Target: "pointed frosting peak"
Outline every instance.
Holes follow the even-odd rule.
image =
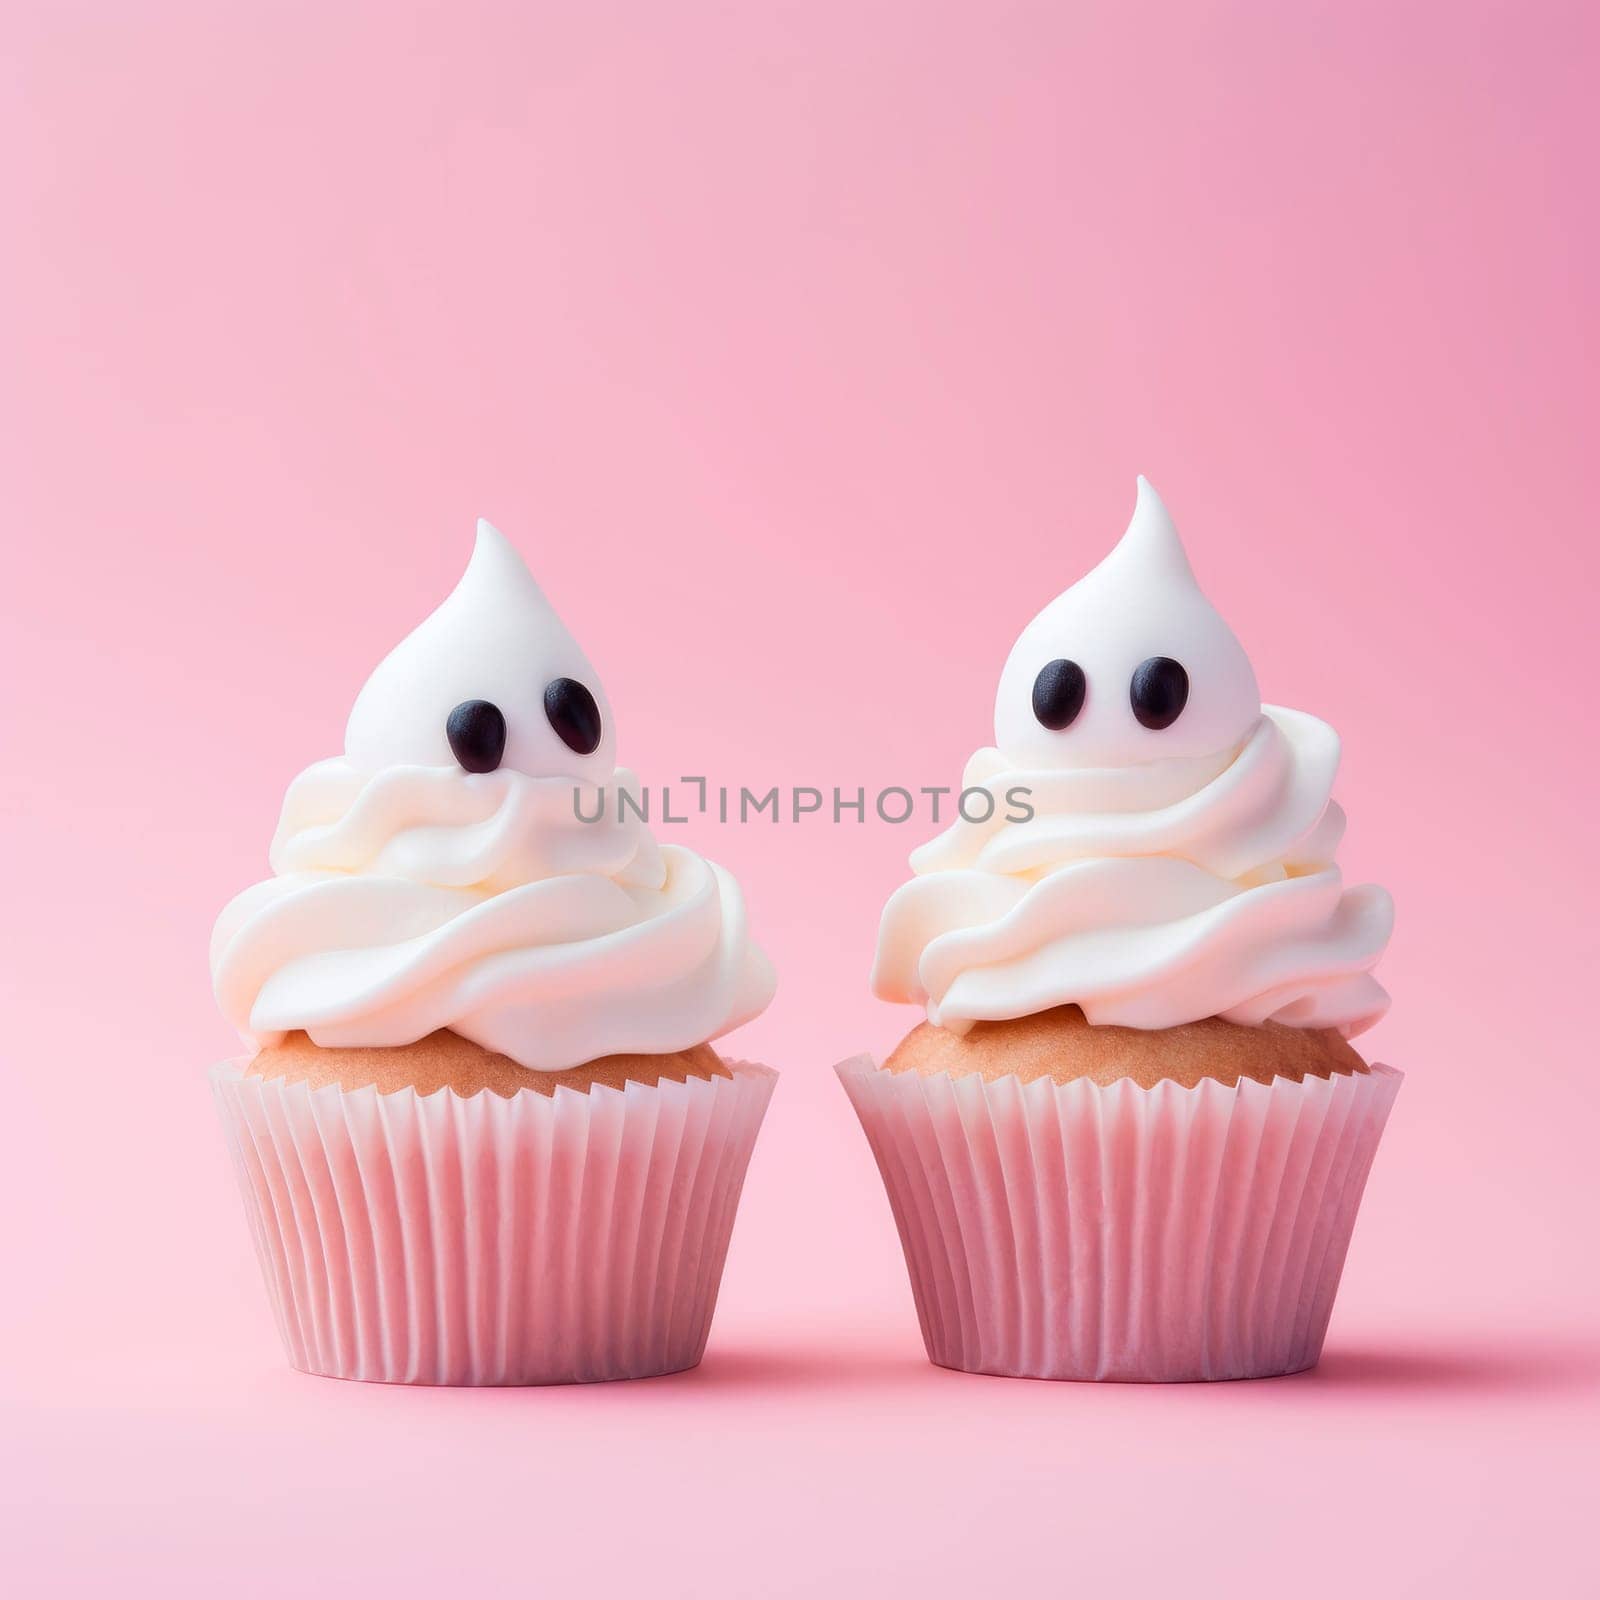
[[[450,766],[456,762],[446,727],[454,708],[481,700],[494,706],[506,721],[502,765],[532,776],[566,776],[603,782],[615,769],[610,710],[596,673],[544,594],[517,549],[488,521],[479,519],[472,554],[458,583],[444,601],[379,664],[356,700],[346,731],[346,754],[353,764],[366,772],[393,765]],[[593,698],[600,721],[599,744],[580,755],[559,736],[546,713],[545,688],[561,678],[580,684]]]
[[[1123,536],[1112,550],[1084,581],[1110,571],[1125,575],[1129,582],[1196,584],[1196,580],[1174,522],[1156,490],[1141,474],[1137,479],[1135,509]]]
[[[488,519],[478,518],[474,543],[467,566],[457,586],[458,591],[467,584],[480,585],[488,592],[498,588],[511,592],[520,591],[537,597],[538,604],[547,605],[542,590],[516,547]]]

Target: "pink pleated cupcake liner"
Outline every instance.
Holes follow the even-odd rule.
[[[745,1171],[777,1076],[765,1066],[730,1061],[731,1078],[516,1095],[353,1091],[248,1077],[237,1059],[214,1068],[211,1077],[268,1290],[290,1364],[307,1373],[369,1381],[450,1385],[550,1384],[653,1376],[695,1366],[705,1347]]]
[[[1188,1381],[1281,1375],[1312,1367],[1319,1357],[1362,1192],[1402,1074],[1381,1064],[1362,1074],[1197,1085],[1072,1082],[886,1072],[862,1056],[836,1068],[863,1126],[889,1193],[930,1360],[974,1373],[1081,1380]]]

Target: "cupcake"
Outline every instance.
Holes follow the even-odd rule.
[[[1378,1020],[1389,1000],[1371,973],[1392,931],[1392,901],[1380,887],[1345,887],[1335,858],[1345,818],[1330,796],[1340,751],[1334,730],[1307,714],[1263,705],[1246,653],[1199,589],[1166,508],[1142,478],[1133,522],[1110,556],[1027,625],[1005,664],[996,701],[996,742],[968,762],[958,820],[910,858],[914,876],[891,896],[882,915],[872,986],[879,997],[921,1005],[927,1016],[881,1064],[860,1057],[838,1068],[877,1159],[895,1214],[929,1358],[954,1369],[1015,1376],[1162,1381],[1269,1376],[1308,1368],[1318,1360],[1359,1201],[1401,1074],[1363,1059],[1348,1041]]]
[[[221,912],[210,946],[215,996],[249,1049],[211,1074],[266,1284],[291,1365],[311,1373],[365,1380],[441,1384],[532,1384],[647,1376],[695,1366],[704,1347],[744,1174],[775,1078],[769,1068],[722,1057],[711,1043],[765,1008],[774,989],[772,969],[749,935],[739,885],[718,865],[652,838],[635,778],[615,765],[614,722],[600,681],[512,547],[485,522],[459,587],[373,671],[350,713],[343,756],[313,764],[290,785],[269,857],[275,876],[244,891]]]

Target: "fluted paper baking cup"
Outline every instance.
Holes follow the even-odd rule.
[[[248,1077],[237,1059],[214,1068],[211,1076],[268,1290],[291,1365],[309,1373],[370,1381],[454,1385],[548,1384],[651,1376],[692,1367],[703,1354],[746,1167],[777,1075],[766,1066],[730,1061],[731,1077],[515,1095],[356,1091]]]
[[[887,1188],[903,1247],[928,1355],[935,1364],[977,1373],[1059,1379],[1177,1381],[1272,1376],[1306,1369],[1318,1361],[1363,1188],[1402,1074],[1380,1064],[1361,1074],[1200,1085],[1070,1082],[886,1072],[862,1056],[836,1068],[864,1128]]]

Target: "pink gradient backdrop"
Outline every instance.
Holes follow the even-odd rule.
[[[1594,694],[1595,10],[1581,5],[201,4],[0,4],[0,490],[4,511],[5,1145],[4,1550],[30,1593],[723,1594],[1073,1592],[1591,1593],[1596,1361]],[[947,783],[986,735],[995,676],[1017,628],[1121,531],[1139,470],[1158,483],[1272,700],[1321,712],[1345,734],[1346,870],[1393,886],[1401,917],[1383,973],[1397,1003],[1369,1044],[1409,1074],[1368,1194],[1321,1372],[1277,1383],[1159,1391],[983,1381],[926,1367],[886,1202],[830,1063],[910,1024],[864,989],[877,913],[921,827],[677,829],[740,873],[783,980],[776,1004],[737,1043],[785,1071],[752,1171],[707,1362],[697,1375],[599,1391],[415,1393],[319,1383],[283,1370],[203,1077],[232,1041],[209,1000],[205,940],[220,903],[258,875],[285,781],[336,743],[368,666],[454,581],[480,512],[517,539],[607,680],[626,759],[647,781]]]

